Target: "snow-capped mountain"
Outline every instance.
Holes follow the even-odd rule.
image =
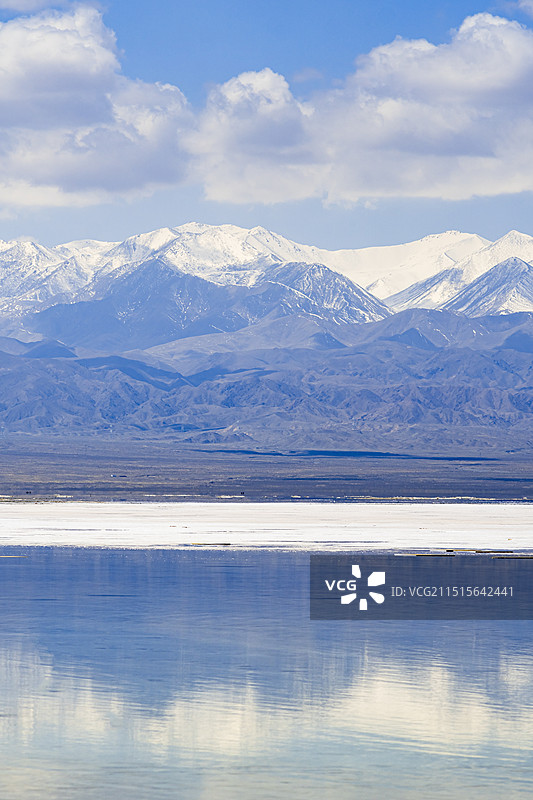
[[[5,310],[23,310],[35,304],[42,308],[53,303],[104,297],[115,281],[135,271],[141,263],[151,259],[161,260],[182,272],[222,285],[252,285],[266,276],[278,264],[290,262],[325,265],[381,298],[456,264],[488,243],[480,237],[455,231],[425,237],[421,240],[402,245],[333,251],[297,243],[260,227],[249,230],[231,225],[218,226],[190,223],[174,228],[165,228],[133,236],[120,243],[82,240],[47,248],[32,242],[0,242],[0,306]]]
[[[389,316],[390,312],[387,306],[360,286],[322,264],[311,264],[299,262],[281,264],[270,269],[258,283],[266,281],[289,287],[316,303],[317,307],[321,307],[330,312],[336,321],[356,322],[369,322]]]
[[[497,240],[487,245],[458,263],[456,268],[461,271],[464,283],[470,283],[488,270],[510,258],[517,257],[526,262],[533,262],[533,237],[516,231],[512,230]]]
[[[217,283],[252,283],[263,274],[262,265],[265,259],[270,263],[281,262],[320,263],[342,274],[380,298],[453,265],[488,244],[482,237],[453,231],[425,237],[421,240],[399,245],[330,251],[322,248],[296,243],[261,227],[249,230],[230,225],[215,226],[195,223],[190,223],[176,228],[166,228],[146,234],[131,237],[109,251],[99,274],[100,280],[111,274],[118,277],[149,256],[161,258],[184,271]],[[98,293],[98,285],[93,290]]]
[[[31,242],[0,242],[0,430],[9,432],[98,433],[139,437],[176,436],[182,443],[237,443],[265,447],[326,447],[447,451],[500,452],[533,446],[531,371],[533,340],[533,238],[513,232],[491,244],[477,236],[452,231],[400,246],[330,251],[296,243],[261,228],[191,224],[133,236],[123,242],[76,241],[48,248]],[[395,314],[375,294],[393,291],[408,308]],[[441,306],[430,310],[417,307],[426,304]]]
[[[467,234],[456,231],[448,231],[441,234],[433,234],[416,241],[405,244],[381,247],[371,247],[356,251],[338,251],[345,255],[345,259],[336,260],[336,269],[362,285],[370,292],[383,299],[435,274],[452,267],[487,245],[489,241],[475,234]]]
[[[74,258],[79,262],[85,264],[88,269],[92,268],[93,274],[105,255],[120,243],[85,239],[87,240],[78,240],[59,245],[53,248],[53,252],[66,260]]]
[[[291,263],[279,265],[252,285],[223,285],[181,271],[163,259],[148,259],[112,282],[106,294],[101,298],[67,304],[57,304],[34,315],[27,323],[31,329],[69,344],[108,350],[152,347],[156,344],[187,337],[240,330],[261,320],[304,314],[325,321],[343,324],[358,324],[385,318],[390,315],[389,309],[376,298],[344,277],[322,265]]]
[[[62,259],[51,249],[32,242],[15,241],[7,243],[2,241],[0,251],[0,297],[10,300],[32,293],[37,296],[56,269]]]
[[[511,258],[519,258],[526,262],[533,261],[533,237],[515,231],[511,231],[493,243],[486,245],[455,264],[430,277],[412,284],[403,290],[386,298],[387,304],[395,311],[416,307],[425,308],[437,308],[445,306],[451,299],[479,277],[495,266]]]
[[[533,311],[533,266],[518,258],[514,257],[508,259],[489,270],[473,281],[443,307],[447,310],[472,317],[477,317],[492,314],[508,314],[523,311]]]
[[[230,225],[215,226],[196,223],[190,223],[174,228],[165,228],[148,233],[130,237],[109,251],[99,272],[100,280],[111,274],[117,277],[133,270],[135,266],[150,257],[157,257],[182,271],[216,283],[225,284],[253,283],[262,273],[260,265],[264,259],[270,257],[268,263],[275,263],[299,260],[304,261],[318,261],[309,257],[311,248],[301,246],[262,228],[249,230]]]
[[[147,302],[155,303],[155,293],[146,278],[158,264],[157,287],[162,271],[184,286],[184,275],[205,282],[206,298],[218,294],[212,287],[233,287],[222,306],[243,321],[271,313],[276,295],[284,308],[337,317],[362,322],[380,319],[388,313],[380,297],[395,311],[410,308],[443,308],[488,270],[515,257],[526,263],[533,261],[533,237],[513,231],[492,243],[474,234],[449,231],[402,245],[333,251],[297,243],[260,227],[249,230],[232,225],[210,225],[190,223],[178,227],[161,229],[132,236],[122,242],[75,241],[49,248],[32,242],[0,242],[0,323],[2,332],[21,330],[23,316],[54,308],[113,299],[123,321],[140,313],[143,291]],[[251,292],[246,302],[251,308],[253,295],[263,312],[235,308],[236,286]],[[532,308],[526,290],[516,300],[493,305],[501,314],[512,308]],[[135,314],[130,300],[117,301],[120,291],[128,292],[136,285]],[[199,292],[196,302],[201,317],[207,310],[202,305]],[[283,291],[265,287],[268,282],[283,284]],[[510,297],[514,273],[508,273]],[[506,294],[502,284],[498,295]],[[59,310],[48,316],[58,318]],[[64,315],[79,313],[64,310]],[[157,316],[154,305],[154,325]]]
[[[3,242],[0,248],[0,311],[16,313],[41,305],[47,305],[61,298],[70,299],[92,279],[102,253],[109,249],[108,243],[92,242],[75,242],[51,248],[29,241],[17,241],[8,243]]]

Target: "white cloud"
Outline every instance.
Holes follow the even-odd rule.
[[[376,49],[358,62],[357,72],[349,78],[343,90],[331,96],[316,109],[320,140],[328,142],[332,168],[326,191],[331,199],[354,200],[362,196],[420,196],[456,199],[533,189],[533,98],[530,87],[533,81],[533,33],[514,22],[481,14],[466,20],[449,44],[435,46],[423,41],[408,42],[400,40]]]
[[[97,12],[88,8],[80,8],[69,14],[50,12],[45,16],[17,18],[0,26],[0,118],[3,129],[18,127],[28,129],[72,128],[81,124],[110,121],[112,117],[110,95],[113,91],[119,69],[113,34],[104,27]]]
[[[267,68],[259,72],[244,73],[212,91],[197,128],[188,138],[189,149],[196,157],[196,171],[204,184],[209,197],[216,200],[244,202],[254,201],[267,202],[301,199],[315,192],[312,187],[320,182],[321,165],[317,163],[316,145],[309,129],[308,118],[313,109],[297,102],[293,96],[285,79]]]
[[[485,13],[468,18],[446,44],[398,39],[357,59],[355,70],[341,86],[322,92],[303,103],[294,96],[286,79],[269,69],[242,74],[211,90],[205,108],[194,115],[181,91],[174,85],[133,81],[122,75],[114,37],[95,9],[78,5],[71,10],[17,18],[0,25],[0,205],[85,205],[118,196],[126,197],[193,180],[203,183],[208,198],[222,202],[271,203],[315,197],[337,203],[372,202],[385,197],[428,197],[457,199],[533,190],[533,31],[517,23]]]
[[[355,74],[349,76],[341,88],[322,93],[305,106],[297,103],[286,86],[282,104],[273,102],[268,105],[268,128],[276,134],[262,145],[265,128],[262,109],[276,80],[280,86],[284,79],[271,73],[268,87],[258,82],[259,73],[246,75],[247,84],[255,86],[254,101],[243,105],[230,88],[238,78],[215,91],[200,123],[199,169],[211,199],[267,202],[298,197],[323,196],[332,202],[352,202],[364,198],[399,197],[432,197],[457,199],[533,189],[533,33],[517,23],[481,13],[466,20],[449,43],[436,46],[424,40],[408,41],[401,39],[375,49],[357,61]],[[221,111],[219,97],[226,98]]]
[[[100,14],[94,8],[78,7],[68,13],[48,12],[32,17],[20,17],[0,25],[0,167],[0,203],[14,205],[82,205],[99,202],[111,196],[147,192],[160,185],[171,185],[183,179],[188,158],[179,144],[180,134],[190,126],[192,118],[186,100],[178,88],[164,84],[147,84],[121,76],[113,33],[103,25]]]

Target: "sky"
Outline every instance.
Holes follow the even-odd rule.
[[[267,227],[292,239],[329,248],[357,247],[404,242],[453,228],[495,239],[513,228],[533,234],[533,0],[503,0],[490,4],[453,0],[429,4],[420,0],[327,0],[250,0],[181,2],[177,0],[109,0],[105,3],[48,3],[37,0],[0,1],[0,238],[33,238],[48,245],[80,238],[118,240],[142,231],[193,221]]]

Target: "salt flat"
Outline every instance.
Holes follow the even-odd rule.
[[[242,502],[198,503],[185,502],[159,503],[105,503],[83,502],[31,503],[4,502],[0,506],[0,545],[137,548],[234,547],[328,550],[362,549],[429,548],[451,547],[456,548],[523,550],[533,548],[532,511],[530,504],[494,503],[286,503],[248,503]]]

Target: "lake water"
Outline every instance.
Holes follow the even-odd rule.
[[[309,553],[268,550],[117,550],[47,547],[4,547],[0,549],[0,797],[4,800],[165,800],[169,798],[223,800],[362,798],[373,800],[484,799],[531,797],[533,792],[533,622],[309,621]]]

